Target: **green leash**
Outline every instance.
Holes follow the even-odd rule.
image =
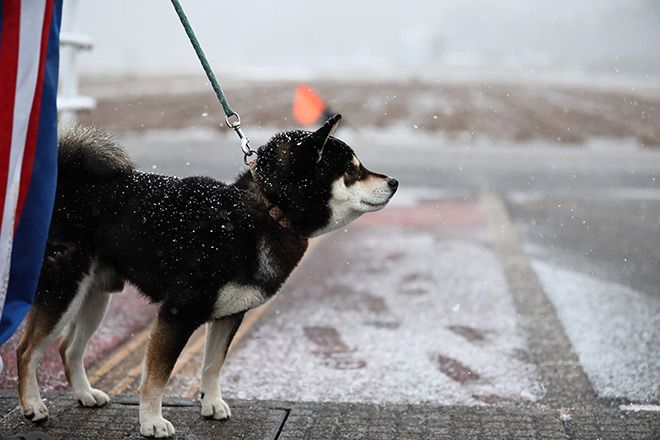
[[[241,148],[244,154],[244,161],[247,165],[247,158],[257,152],[250,148],[249,140],[244,134],[241,129],[241,121],[240,117],[231,107],[214,74],[197,39],[191,26],[181,6],[179,0],[171,0],[174,7],[205,72],[218,99],[226,115],[225,120],[226,124],[236,132],[241,142]]]

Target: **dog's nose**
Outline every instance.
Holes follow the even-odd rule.
[[[387,182],[392,191],[396,191],[396,190],[398,187],[399,183],[396,179],[392,178],[388,178]]]

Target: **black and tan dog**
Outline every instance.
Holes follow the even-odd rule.
[[[207,177],[178,178],[136,171],[131,161],[110,137],[92,128],[72,128],[62,134],[59,143],[59,173],[56,203],[39,288],[17,351],[19,371],[19,401],[24,415],[35,422],[47,418],[48,411],[41,399],[35,370],[46,346],[63,333],[60,351],[67,376],[77,400],[84,406],[102,406],[110,400],[104,392],[91,388],[84,369],[83,356],[88,341],[101,322],[112,292],[120,291],[128,281],[150,300],[161,305],[146,354],[140,388],[140,432],[146,436],[166,437],[175,433],[172,424],[161,416],[162,393],[179,354],[195,329],[206,323],[206,340],[201,389],[202,416],[225,419],[231,412],[221,396],[219,378],[227,349],[246,311],[265,302],[274,295],[304,255],[309,238],[341,227],[364,213],[384,208],[398,187],[397,180],[366,170],[348,145],[332,136],[339,122],[338,114],[316,132],[292,131],[276,135],[258,151],[257,161],[230,186]]]

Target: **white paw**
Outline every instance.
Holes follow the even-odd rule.
[[[201,399],[202,405],[201,415],[205,417],[209,417],[218,420],[222,420],[231,417],[231,412],[229,406],[220,396],[214,397],[207,394]]]
[[[153,417],[141,422],[140,429],[140,433],[145,436],[150,437],[162,438],[169,437],[175,434],[175,430],[172,424],[167,420],[162,417]]]
[[[48,417],[48,410],[46,406],[41,399],[37,398],[31,399],[26,399],[25,404],[22,408],[23,415],[28,419],[34,422],[45,421]]]
[[[100,407],[105,405],[110,402],[110,398],[107,394],[100,390],[92,388],[79,392],[74,393],[77,400],[81,406],[86,407]]]

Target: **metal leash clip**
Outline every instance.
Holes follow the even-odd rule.
[[[247,164],[248,162],[248,157],[256,153],[256,151],[252,150],[249,143],[249,140],[246,135],[242,132],[240,116],[235,112],[230,115],[225,117],[225,121],[228,127],[232,128],[236,132],[240,139],[241,145],[241,149],[244,154],[244,163]]]

